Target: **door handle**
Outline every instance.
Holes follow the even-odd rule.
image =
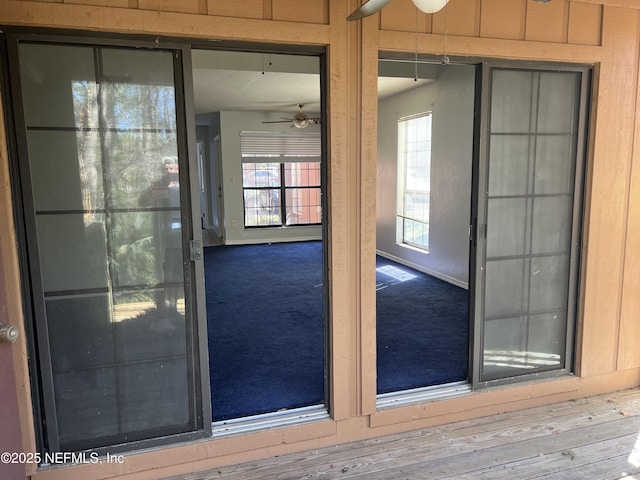
[[[10,342],[12,343],[17,340],[19,335],[19,331],[17,327],[13,326],[0,326],[0,341]]]

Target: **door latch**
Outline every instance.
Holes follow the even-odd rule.
[[[191,240],[189,244],[190,252],[190,260],[193,261],[198,261],[202,259],[202,249],[200,240]]]

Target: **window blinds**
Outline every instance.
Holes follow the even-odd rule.
[[[300,132],[292,133],[270,132],[241,131],[240,136],[242,161],[247,163],[270,162],[316,162],[321,160],[321,134],[313,132],[305,133]]]

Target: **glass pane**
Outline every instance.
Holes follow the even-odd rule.
[[[55,409],[58,431],[61,451],[87,449],[195,430],[194,371],[189,367],[194,346],[187,341],[180,191],[176,134],[176,118],[172,52],[31,45],[23,45],[20,50],[20,65],[23,72],[38,71],[39,78],[23,75],[26,120],[36,224],[40,271],[44,285],[46,319],[41,319],[48,334],[54,398],[44,398],[46,407]],[[100,102],[96,102],[98,83],[100,87]],[[37,108],[30,103],[36,98]]]
[[[429,224],[408,219],[404,219],[403,224],[403,242],[415,246],[422,247],[426,249],[429,245]]]
[[[562,310],[566,309],[568,294],[567,290],[569,258],[568,256],[552,256],[548,257],[534,257],[531,261],[531,290],[529,308],[531,312],[541,312],[549,310]]]
[[[243,163],[242,167],[243,171],[243,187],[280,187],[280,163]]]
[[[37,229],[39,242],[41,269],[45,292],[60,291],[72,291],[90,289],[106,289],[109,284],[109,278],[107,254],[107,240],[104,220],[87,218],[84,214],[69,213],[65,214],[38,215],[37,220]]]
[[[530,131],[530,122],[532,113],[531,102],[532,91],[534,84],[533,73],[526,71],[504,70],[494,70],[492,78],[491,105],[491,133],[525,133]]]
[[[533,315],[530,317],[528,337],[528,350],[530,354],[530,364],[542,367],[562,367],[564,363],[566,344],[566,316],[564,312],[554,312],[537,315]]]
[[[483,373],[485,378],[495,378],[501,376],[509,376],[518,373],[522,368],[526,368],[526,346],[525,342],[527,325],[526,317],[512,317],[508,318],[487,320],[484,326],[484,344]]]
[[[91,216],[104,209],[103,176],[100,138],[98,132],[80,130],[71,132],[43,130],[33,130],[28,133],[28,147],[31,166],[31,176],[36,211],[55,211],[68,210],[85,211],[87,216]]]
[[[529,163],[529,137],[525,135],[491,135],[490,157],[489,161],[491,174],[489,178],[489,195],[494,196],[517,195],[523,195],[528,193]]]
[[[484,313],[485,317],[491,317],[518,314],[523,311],[523,306],[526,300],[524,288],[525,264],[524,260],[520,259],[513,260],[487,261],[486,266],[485,309]]]
[[[164,299],[167,295],[166,289],[158,289],[153,291],[117,293],[113,296],[112,317],[115,324],[118,337],[116,348],[117,355],[123,360],[130,362],[184,356],[186,345],[186,332],[184,328],[185,316],[184,297],[180,297],[175,303],[175,308],[157,308],[157,298]]]
[[[182,245],[182,235],[180,219],[180,210],[159,210],[152,212],[140,212],[120,213],[112,215],[112,228],[113,234],[110,246],[114,260],[114,286],[118,287],[133,286],[154,286],[158,284],[179,283],[183,282],[182,263],[183,258]]]
[[[572,216],[572,206],[571,197],[567,196],[559,197],[541,197],[534,200],[533,212],[532,253],[558,253],[567,252],[570,247],[570,238],[571,230],[566,227],[571,224]]]
[[[104,135],[105,148],[109,155],[106,173],[111,193],[109,200],[111,208],[156,208],[175,207],[179,199],[180,188],[176,138],[174,133],[164,134],[147,131],[143,132],[126,132],[109,132]]]
[[[489,199],[488,203],[487,224],[487,256],[490,258],[495,257],[519,255],[523,255],[525,251],[525,240],[527,221],[527,200],[523,198],[516,198],[512,199]]]
[[[298,186],[321,186],[320,169],[320,162],[292,162],[290,163],[285,163],[285,185],[289,187]]]
[[[97,92],[93,48],[78,46],[62,46],[27,44],[20,44],[19,49],[21,67],[21,80],[23,103],[28,126],[33,127],[98,127]]]
[[[413,219],[428,222],[429,218],[430,196],[429,192],[417,192],[405,192],[404,199],[404,216]]]
[[[160,134],[174,135],[176,126],[174,79],[172,53],[164,51],[150,51],[142,52],[133,50],[111,49],[103,49],[102,53],[103,83],[102,114],[107,128],[127,130],[153,130]]]
[[[244,189],[245,226],[276,226],[281,224],[280,207],[279,196],[281,192],[277,189]]]
[[[576,118],[576,93],[579,87],[578,80],[579,74],[572,72],[561,73],[555,72],[540,72],[540,80],[537,128],[538,132],[550,133],[572,133],[575,131]]]
[[[287,212],[286,225],[317,224],[321,223],[321,192],[320,188],[288,188],[286,191],[286,208]]]
[[[162,360],[130,364],[121,368],[119,377],[123,394],[120,397],[120,413],[123,423],[132,431],[141,431],[168,428],[178,430],[190,421],[189,396],[184,394],[188,389],[188,368],[186,358],[167,358]]]
[[[58,374],[76,369],[112,365],[114,361],[113,337],[114,333],[112,319],[109,314],[110,310],[110,297],[108,293],[96,294],[71,295],[63,297],[50,297],[46,302],[46,309],[49,328],[51,357],[54,374]],[[83,341],[79,343],[78,339],[82,337]]]
[[[529,370],[545,370],[560,368],[564,365],[564,358],[566,330],[566,318],[561,314],[536,315],[490,320],[485,323],[483,371],[487,379],[516,375]]]
[[[116,437],[120,433],[119,422],[118,394],[116,369],[112,366],[65,372],[55,374],[53,378],[60,444],[68,451],[79,450],[91,439]]]
[[[564,135],[552,136],[543,135],[537,137],[536,147],[535,192],[538,194],[553,194],[566,193],[568,194],[573,192],[573,164],[572,159],[573,155],[572,148],[575,140],[573,136]]]

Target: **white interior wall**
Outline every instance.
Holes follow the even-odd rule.
[[[244,229],[244,211],[242,181],[242,168],[240,144],[240,131],[282,131],[290,133],[294,131],[303,134],[307,132],[319,132],[320,125],[310,125],[303,130],[291,129],[289,123],[263,124],[263,121],[279,120],[283,117],[291,118],[291,113],[282,114],[257,112],[232,112],[220,112],[221,145],[222,151],[222,168],[224,203],[225,244],[239,244],[293,241],[318,240],[322,239],[322,226],[312,226],[280,227]],[[314,116],[315,114],[304,112]]]
[[[378,114],[378,171],[377,194],[377,251],[382,255],[466,288],[469,280],[469,248],[468,231],[470,220],[473,150],[475,67],[468,65],[449,65],[442,68],[437,80],[409,91],[380,100]],[[432,136],[430,220],[430,248],[428,254],[411,247],[399,245],[396,238],[397,176],[397,122],[399,118],[432,110]]]

